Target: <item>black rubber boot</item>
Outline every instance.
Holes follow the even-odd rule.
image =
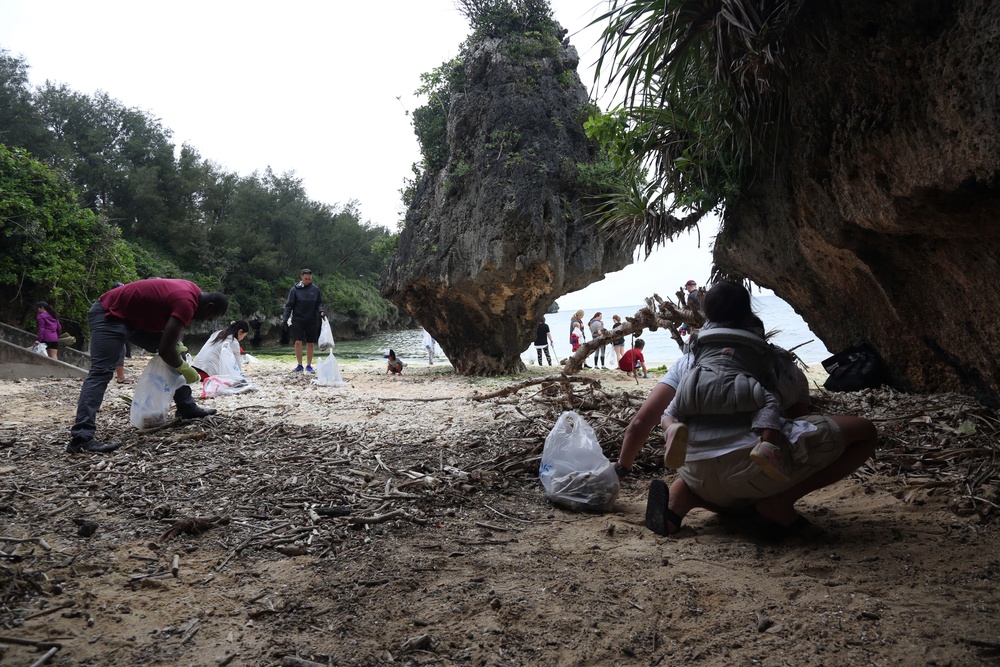
[[[93,453],[106,453],[114,451],[119,448],[119,444],[106,443],[92,439],[90,440],[80,440],[72,439],[67,448],[67,453],[82,453],[86,452]]]
[[[178,417],[185,419],[194,419],[209,416],[217,413],[216,409],[204,409],[198,406],[193,397],[190,385],[184,385],[175,391],[174,398]]]

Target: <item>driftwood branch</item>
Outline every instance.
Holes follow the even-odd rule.
[[[494,398],[505,397],[516,393],[522,389],[532,386],[546,384],[555,382],[563,384],[567,389],[572,383],[576,382],[590,385],[599,388],[601,385],[599,380],[592,378],[580,376],[574,376],[563,374],[549,376],[542,378],[537,378],[521,382],[487,394],[481,395],[475,392],[469,399],[479,401]]]
[[[578,373],[591,353],[600,347],[609,344],[612,340],[634,334],[639,336],[644,330],[654,331],[663,328],[671,332],[671,337],[677,342],[680,351],[684,344],[677,330],[683,322],[699,328],[704,322],[704,317],[700,312],[678,306],[671,302],[664,300],[656,293],[645,299],[646,306],[638,311],[631,317],[626,316],[625,321],[618,329],[610,330],[584,343],[580,347],[564,364],[564,374]]]

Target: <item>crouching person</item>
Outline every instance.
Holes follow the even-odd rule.
[[[197,371],[184,361],[178,348],[184,329],[194,320],[211,320],[221,318],[228,308],[228,299],[219,292],[204,293],[195,283],[178,279],[147,279],[126,284],[104,293],[89,311],[91,368],[81,388],[75,423],[71,430],[70,453],[115,451],[119,445],[95,440],[96,417],[124,344],[131,341],[150,352],[158,353],[165,363],[184,376],[189,384],[200,380]],[[195,402],[190,385],[186,384],[173,393],[178,416],[186,420],[215,414],[216,410],[201,409]]]

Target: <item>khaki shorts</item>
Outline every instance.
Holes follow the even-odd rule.
[[[713,459],[687,461],[678,472],[694,493],[704,500],[723,507],[740,507],[750,505],[757,500],[781,493],[830,465],[842,455],[846,446],[840,428],[833,420],[821,415],[809,415],[802,419],[817,426],[818,430],[806,436],[807,461],[796,461],[786,458],[786,470],[791,481],[781,482],[769,478],[749,457],[750,448],[741,449]]]

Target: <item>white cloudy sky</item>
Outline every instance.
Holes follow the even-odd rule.
[[[364,220],[394,229],[402,214],[398,191],[420,154],[407,114],[423,102],[412,95],[420,85],[419,76],[453,57],[470,30],[452,0],[383,0],[372,3],[343,0],[290,0],[281,3],[251,0],[178,0],[168,3],[125,0],[0,0],[0,47],[26,58],[34,85],[50,80],[87,94],[102,90],[126,105],[147,110],[172,131],[175,144],[188,143],[226,169],[245,174],[270,166],[277,173],[295,171],[312,199],[334,204],[357,200]],[[686,235],[654,255],[583,290],[558,299],[562,308],[634,304],[656,291],[666,297],[690,277],[706,283],[710,270],[710,245],[716,229],[709,223],[697,234]],[[557,20],[570,30],[571,40],[581,54],[580,76],[591,88],[599,29],[586,26],[607,3],[596,0],[550,0]]]

